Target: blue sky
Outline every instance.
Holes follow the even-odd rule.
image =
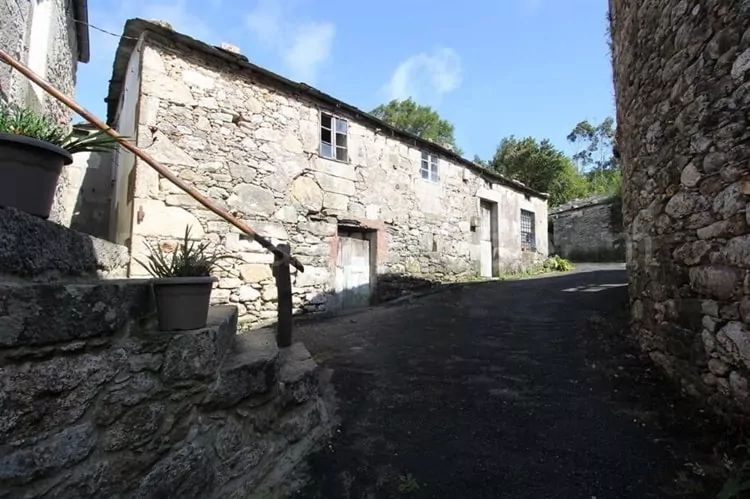
[[[575,150],[565,139],[575,124],[584,119],[598,122],[614,113],[611,73],[606,41],[606,0],[379,0],[375,2],[338,0],[160,0],[140,3],[134,0],[89,0],[89,23],[119,34],[128,17],[169,20],[174,29],[214,44],[226,41],[237,45],[251,61],[294,80],[303,81],[366,111],[392,98],[412,97],[418,102],[428,104],[455,125],[457,142],[467,156],[491,157],[502,138],[510,135],[546,138],[569,153]],[[91,29],[91,63],[79,65],[77,99],[88,109],[105,118],[104,100],[118,38]]]

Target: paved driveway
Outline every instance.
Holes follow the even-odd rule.
[[[334,319],[298,326],[295,333],[326,367],[332,368],[342,424],[331,445],[311,458],[312,483],[298,496],[328,498],[422,497],[427,498],[513,498],[610,499],[660,497],[659,487],[669,481],[678,466],[652,433],[607,401],[585,360],[581,337],[585,328],[598,321],[626,321],[627,279],[621,267],[587,266],[579,272],[535,279],[470,284],[398,306],[380,307]]]

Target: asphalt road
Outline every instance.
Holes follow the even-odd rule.
[[[324,498],[555,498],[610,499],[664,497],[660,489],[681,466],[659,443],[659,435],[614,406],[600,391],[604,389],[588,369],[580,335],[592,320],[625,322],[627,298],[626,275],[621,266],[582,266],[578,272],[535,279],[470,284],[397,306],[380,307],[324,321],[299,325],[294,333],[323,365],[332,369],[342,424],[330,445],[309,459],[310,483],[297,497]]]

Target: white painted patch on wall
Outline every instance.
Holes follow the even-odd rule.
[[[31,70],[42,78],[46,78],[47,62],[50,43],[51,23],[54,12],[54,2],[51,0],[36,0],[31,2],[33,6],[28,55],[28,66]],[[45,95],[45,91],[40,87],[35,84],[31,83],[33,91],[37,98],[40,105],[44,103]]]

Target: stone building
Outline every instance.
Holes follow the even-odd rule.
[[[549,228],[550,232],[550,252],[575,261],[624,261],[625,255],[622,233],[621,205],[617,198],[610,196],[592,196],[587,198],[575,200],[550,210]]]
[[[87,0],[0,0],[0,47],[66,95],[74,98],[75,92],[77,64],[89,62],[89,40]],[[42,112],[52,117],[56,122],[66,125],[70,124],[72,112],[22,75],[4,63],[0,63],[0,100]],[[68,174],[76,171],[64,169],[60,179],[50,219],[69,226],[75,209],[76,179],[69,178]]]
[[[547,255],[547,196],[483,169],[440,146],[394,128],[372,116],[304,84],[293,82],[250,63],[231,46],[214,47],[173,31],[168,26],[136,19],[128,21],[117,53],[108,99],[108,120],[119,132],[136,138],[138,145],[181,177],[276,242],[287,241],[307,269],[294,277],[294,303],[298,311],[321,311],[371,303],[401,276],[435,279],[450,279],[520,268]],[[115,242],[128,243],[134,258],[144,257],[145,242],[173,244],[189,225],[195,238],[205,238],[242,259],[223,273],[213,298],[238,304],[242,319],[256,321],[274,318],[276,293],[269,266],[271,255],[199,205],[129,153],[121,150],[116,157]],[[143,275],[143,269],[133,260],[130,275]]]
[[[684,0],[610,0],[610,8],[617,109],[617,140],[623,165],[624,221],[627,231],[627,258],[633,329],[651,358],[682,383],[686,391],[717,401],[731,401],[745,410],[750,409],[748,383],[750,368],[750,175],[750,134],[747,112],[750,101],[750,2],[733,0],[690,1]]]

